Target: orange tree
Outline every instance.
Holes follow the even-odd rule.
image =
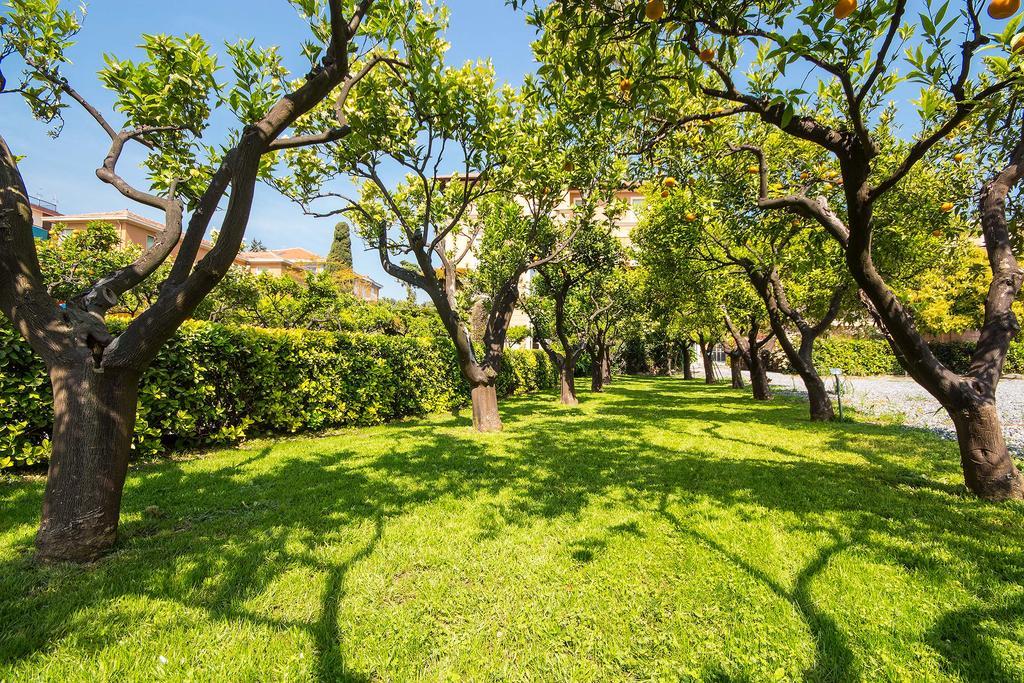
[[[724,241],[725,237],[719,210],[720,204],[699,188],[695,178],[681,187],[675,186],[675,178],[670,176],[666,185],[675,187],[672,191],[654,190],[652,204],[634,233],[638,257],[649,271],[649,287],[666,293],[660,299],[673,303],[672,309],[696,334],[704,358],[706,381],[713,378],[709,342],[717,343],[725,332],[731,340],[732,380],[734,388],[742,387],[741,363],[749,369],[753,394],[757,400],[768,400],[772,396],[767,376],[766,347],[776,335],[769,324],[766,308],[753,291],[742,270],[736,267],[734,252]]]
[[[744,275],[767,307],[772,330],[791,366],[801,377],[808,391],[811,420],[829,420],[834,416],[823,382],[813,360],[814,343],[839,316],[856,321],[864,308],[856,304],[840,245],[801,216],[777,212],[763,213],[752,200],[760,191],[760,168],[740,153],[746,148],[760,149],[775,162],[768,191],[775,193],[817,185],[823,193],[839,194],[842,185],[809,145],[796,143],[778,131],[748,119],[736,126],[724,123],[702,127],[699,136],[685,129],[675,131],[660,142],[659,167],[667,170],[660,186],[679,185],[666,193],[670,208],[653,213],[669,233],[674,225],[695,228],[695,248],[691,255]],[[933,285],[929,299],[913,296],[922,283],[932,282],[973,249],[974,224],[958,212],[943,213],[934,196],[959,199],[970,179],[972,164],[967,158],[939,167],[921,166],[915,170],[910,182],[902,184],[876,206],[876,249],[881,255],[877,267],[933,329],[936,324],[951,324],[961,316],[945,322],[932,301],[939,293]],[[957,310],[972,307],[972,291],[964,291],[954,301]]]
[[[905,370],[943,405],[956,427],[966,485],[977,495],[991,500],[1024,499],[1024,480],[1007,451],[994,396],[1007,351],[1019,327],[1012,306],[1024,278],[1014,254],[1007,200],[1024,174],[1024,139],[1018,93],[1021,77],[1019,56],[1010,47],[1020,18],[1013,19],[998,33],[987,32],[982,6],[975,0],[926,5],[917,17],[908,16],[907,0],[882,0],[857,8],[857,3],[792,0],[735,3],[669,2],[663,10],[642,0],[567,0],[533,9],[533,19],[578,55],[612,53],[614,60],[578,58],[580,68],[624,73],[634,91],[670,92],[666,82],[716,105],[701,112],[668,117],[661,126],[669,129],[699,118],[721,118],[749,114],[791,137],[825,151],[843,186],[837,195],[815,194],[816,186],[774,194],[766,177],[770,166],[760,150],[750,149],[763,181],[756,204],[763,210],[792,212],[813,222],[841,246],[846,267]],[[915,168],[961,153],[954,145],[967,134],[984,141],[981,170],[973,180],[991,274],[979,342],[967,373],[959,374],[940,362],[917,326],[912,311],[877,266],[875,206],[907,180]],[[913,105],[919,115],[901,134],[902,143],[889,153],[880,143],[877,125],[887,105],[893,101]],[[1007,18],[1002,6],[992,6],[992,17]],[[943,212],[955,208],[935,197]],[[971,129],[954,135],[964,123]]]
[[[167,224],[154,243],[131,263],[97,278],[61,307],[46,290],[36,250],[26,187],[10,143],[0,137],[0,309],[47,365],[54,396],[52,448],[37,547],[41,560],[89,561],[109,549],[116,539],[121,497],[132,442],[140,377],[164,344],[227,273],[242,244],[257,182],[272,172],[275,153],[343,138],[352,132],[342,113],[350,89],[389,57],[395,26],[421,19],[421,4],[404,0],[294,0],[293,4],[308,21],[311,36],[295,50],[310,66],[308,73],[292,79],[277,48],[260,49],[245,40],[226,46],[235,78],[224,84],[217,82],[218,60],[202,36],[145,35],[139,62],[108,56],[99,78],[114,95],[116,115],[92,104],[62,73],[80,28],[80,17],[54,0],[10,0],[10,10],[0,20],[0,91],[22,96],[37,119],[62,127],[62,112],[71,105],[87,112],[111,147],[95,175],[130,200],[164,212]],[[154,302],[119,333],[111,333],[104,319],[120,298],[160,272],[178,250]],[[144,152],[149,187],[136,187],[118,172],[118,163],[125,148],[137,144]],[[218,147],[199,143],[218,107],[229,110],[238,123]],[[197,260],[202,240],[221,205],[219,239],[210,253]]]

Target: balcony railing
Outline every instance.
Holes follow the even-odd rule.
[[[43,209],[55,212],[57,212],[57,204],[53,202],[44,200],[40,198],[29,195],[30,203]]]

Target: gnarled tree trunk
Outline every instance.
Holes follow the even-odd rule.
[[[1024,499],[1024,480],[1007,449],[996,404],[996,392],[1009,344],[1021,328],[1012,307],[1024,279],[1024,274],[1014,254],[1005,212],[1007,194],[1024,176],[1024,142],[1023,138],[1014,150],[1009,164],[982,189],[980,202],[981,222],[992,275],[985,304],[985,318],[968,373],[959,375],[941,363],[917,329],[913,317],[886,282],[873,263],[871,248],[872,217],[870,204],[856,203],[852,214],[846,247],[846,261],[878,326],[885,334],[897,358],[910,375],[946,408],[956,429],[965,483],[974,494],[989,500]],[[855,165],[844,168],[856,187],[867,184],[866,172]]]
[[[575,387],[575,360],[570,357],[564,358],[559,368],[560,382],[560,399],[562,404],[568,406],[575,406],[579,404]]]
[[[54,397],[54,421],[51,456],[44,496],[41,523],[36,539],[37,555],[40,560],[85,562],[97,559],[113,545],[117,537],[120,503],[130,455],[137,409],[139,375],[136,371],[97,370],[89,358],[77,365],[52,367],[50,374]]]
[[[1003,434],[999,413],[995,402],[982,400],[957,408],[947,408],[956,428],[962,466],[966,484],[971,491],[984,498],[995,501],[1024,498],[1024,479],[1008,453]]]
[[[747,331],[746,338],[733,322],[727,310],[723,306],[724,322],[733,339],[736,349],[747,364],[750,374],[753,399],[758,400],[769,400],[773,397],[767,375],[767,363],[763,349],[771,340],[775,336],[773,332],[759,339],[760,323],[755,315],[751,314]]]
[[[471,396],[473,424],[476,430],[480,432],[494,432],[501,431],[503,426],[498,409],[498,398],[495,384],[493,383],[481,384],[473,387]]]
[[[745,386],[742,373],[742,352],[738,349],[733,349],[729,351],[730,362],[731,382],[732,389],[741,389]]]
[[[751,351],[749,355],[749,368],[753,398],[756,400],[772,400],[772,393],[769,380],[767,376],[767,371],[765,359],[760,349]]]
[[[604,365],[604,353],[601,345],[595,345],[590,349],[591,367],[591,392],[603,392],[605,382],[604,377],[605,368]]]
[[[716,383],[713,359],[713,343],[705,339],[701,334],[698,342],[702,358],[705,378],[705,384],[712,384]]]
[[[780,276],[774,265],[762,271],[752,261],[746,260],[741,263],[767,309],[772,330],[791,365],[801,378],[808,394],[811,421],[832,421],[835,416],[830,397],[813,361],[813,347],[817,338],[827,330],[837,316],[847,288],[845,283],[839,285],[834,290],[827,310],[818,323],[812,326],[800,312],[790,305]],[[784,318],[789,320],[795,325],[800,336],[799,349],[794,345],[786,328]]]
[[[611,346],[604,344],[601,356],[602,385],[610,385],[613,380],[611,354]]]
[[[824,382],[818,373],[816,372],[800,375],[808,394],[810,417],[812,421],[831,421],[836,418],[831,400]]]
[[[692,380],[693,378],[691,350],[691,346],[689,340],[683,343],[682,353],[683,375],[683,380]]]

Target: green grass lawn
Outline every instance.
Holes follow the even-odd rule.
[[[38,568],[29,559],[43,485],[39,480],[0,484],[0,680],[565,680],[1024,680],[1024,506],[984,504],[964,494],[955,445],[921,432],[864,424],[810,425],[803,405],[782,400],[758,405],[741,392],[673,379],[630,378],[618,381],[605,396],[582,393],[579,409],[563,409],[548,396],[509,400],[502,407],[507,431],[497,435],[475,435],[465,414],[341,432],[331,437],[254,442],[245,447],[134,467],[126,487],[121,541],[115,553],[92,567]]]

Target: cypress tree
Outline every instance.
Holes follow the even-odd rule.
[[[352,270],[353,264],[350,230],[349,225],[344,222],[339,222],[335,227],[334,235],[331,248],[328,257],[328,262],[332,269],[345,269]]]

